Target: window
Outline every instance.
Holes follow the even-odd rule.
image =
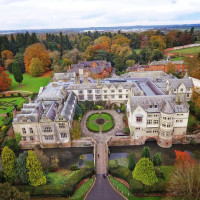
[[[152,131],[151,130],[147,130],[146,133],[152,133]]]
[[[158,115],[154,115],[154,117],[158,117]]]
[[[148,114],[147,117],[152,117],[152,115]]]
[[[50,126],[45,126],[43,132],[53,132],[52,127]]]
[[[44,136],[45,140],[53,140],[54,139],[53,135],[47,135],[49,136]]]
[[[23,128],[22,129],[23,134],[26,134],[26,130],[27,129]]]
[[[154,106],[150,105],[149,108],[152,108]]]
[[[107,99],[107,95],[104,95],[104,99]]]
[[[119,98],[122,98],[122,95],[119,95]]]
[[[187,97],[189,97],[191,95],[187,93]]]
[[[92,92],[92,90],[87,90],[87,93],[91,94]]]
[[[33,141],[33,137],[31,135],[30,140],[31,141]]]
[[[88,97],[87,97],[89,101],[93,101],[93,96],[92,95],[88,95]]]
[[[79,95],[79,100],[82,101],[84,100],[84,95]]]
[[[159,120],[154,120],[153,122],[154,124],[158,124],[159,122]]]
[[[183,91],[183,88],[181,88],[180,91]]]
[[[111,93],[114,93],[115,91],[116,90],[111,90]]]
[[[61,138],[67,138],[67,134],[65,133],[60,133]]]
[[[96,100],[101,100],[101,96],[96,96]]]
[[[121,93],[123,91],[120,89],[117,91]]]
[[[147,124],[152,124],[152,120],[147,120]]]
[[[166,127],[166,124],[163,123],[162,126],[165,127]]]
[[[111,95],[111,98],[114,99],[115,99],[115,95]]]
[[[136,130],[140,130],[140,128],[136,127]]]
[[[97,94],[100,94],[100,90],[95,90],[96,95]]]
[[[142,122],[142,117],[136,117],[136,122]]]
[[[79,94],[83,94],[83,90],[79,90]]]
[[[128,95],[126,95],[126,98],[128,98]]]
[[[190,88],[187,88],[187,91],[190,91]]]
[[[168,124],[167,127],[170,128],[172,126]]]
[[[157,108],[157,105],[154,105],[155,108]]]
[[[164,120],[166,120],[166,117],[163,117]]]
[[[32,133],[33,133],[33,129],[31,128],[29,128],[29,132]]]
[[[107,90],[104,90],[104,93],[107,93]]]
[[[26,137],[23,137],[23,141],[26,141]]]
[[[158,130],[153,130],[153,133],[158,133]]]
[[[65,123],[59,123],[59,128],[65,128]]]
[[[168,118],[168,120],[171,120],[171,118]]]

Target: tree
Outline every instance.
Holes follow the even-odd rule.
[[[166,48],[166,41],[165,43],[166,39],[164,36],[151,36],[150,41],[150,43],[153,49],[158,49],[162,51]]]
[[[26,50],[24,54],[24,61],[26,70],[29,74],[30,65],[31,67],[31,62],[33,58],[37,58],[42,61],[43,69],[47,70],[45,69],[51,64],[49,51],[47,51],[44,45],[40,43],[35,43],[37,44],[34,44],[26,48]]]
[[[28,154],[28,152],[27,151],[23,151],[25,152],[21,153],[17,159],[17,174],[23,184],[28,184],[28,171],[26,167],[26,162]]]
[[[13,79],[9,78],[9,74],[8,74],[5,72],[4,72],[2,67],[0,65],[0,90],[1,92],[4,91],[8,90],[11,86],[12,84],[12,80]]]
[[[133,174],[133,178],[140,181],[145,185],[151,186],[152,185],[159,181],[158,180],[156,176],[156,175],[153,163],[148,159],[150,158],[141,158],[136,165],[134,170],[132,174]]]
[[[79,121],[75,120],[73,120],[73,122],[72,127],[70,131],[72,139],[80,139],[81,135],[81,126]]]
[[[12,64],[12,72],[14,76],[15,81],[19,83],[19,85],[20,85],[23,79],[22,70],[21,72],[20,64],[15,61],[13,61]]]
[[[1,56],[3,60],[4,61],[8,59],[11,59],[12,61],[13,57],[13,53],[12,52],[8,50],[5,50],[1,52]]]
[[[57,156],[58,155],[52,155],[50,159],[50,170],[53,171],[57,171],[59,166],[59,160]]]
[[[161,153],[159,152],[155,154],[153,158],[153,162],[154,166],[160,166],[162,162],[161,155]]]
[[[37,157],[33,151],[31,150],[29,150],[28,152],[27,163],[26,161],[26,166],[28,170],[28,177],[30,185],[34,186],[38,186],[46,183],[46,178],[43,174],[41,163],[39,162]]]
[[[80,120],[82,116],[82,112],[81,108],[79,104],[77,104],[75,110],[74,119],[76,120]]]
[[[29,70],[29,73],[33,76],[39,76],[43,74],[45,70],[44,71],[43,62],[38,58],[32,58]]]
[[[80,45],[79,46],[81,51],[85,51],[86,49],[89,45],[91,41],[92,41],[90,37],[86,36],[82,36],[84,37],[81,37],[80,41]]]
[[[134,65],[135,64],[135,60],[127,60],[126,63],[127,67],[128,65],[129,67]]]
[[[86,49],[84,53],[84,57],[88,60],[92,60],[93,56],[94,58],[95,53],[94,49],[92,45],[89,45]]]
[[[131,152],[129,156],[129,160],[128,165],[129,170],[133,171],[135,167],[135,159],[133,153]]]
[[[12,186],[8,183],[3,183],[5,184],[0,184],[0,199],[3,200],[30,200],[30,196],[28,192],[23,193],[21,192],[17,189],[15,188],[17,187]]]
[[[8,146],[11,150],[15,151],[20,150],[20,147],[19,142],[20,142],[22,137],[20,133],[16,133],[15,136],[16,137],[6,138],[3,142],[3,146]]]
[[[190,154],[188,152],[184,152],[175,150],[176,158],[175,166],[176,165],[183,165],[187,163],[191,163],[195,162],[192,158],[191,160]]]
[[[146,146],[145,146],[142,151],[141,154],[141,158],[149,158],[150,161],[150,148]]]
[[[188,75],[198,79],[200,79],[200,59],[199,57],[189,58],[191,57],[186,57],[184,60],[184,62],[187,68],[187,71]]]
[[[152,59],[150,60],[156,60],[157,61],[161,59],[163,59],[163,52],[158,49],[154,49],[152,53]]]
[[[59,65],[60,63],[60,53],[58,51],[54,51],[50,53],[50,55],[52,62],[52,66]]]
[[[176,73],[176,69],[174,64],[170,63],[168,63],[167,66],[167,73],[170,74],[175,74]]]
[[[2,164],[4,176],[7,181],[11,183],[13,183],[16,177],[16,157],[14,153],[11,149],[8,148],[10,147],[5,146],[2,151]]]
[[[34,152],[42,166],[42,169],[45,170],[49,169],[50,162],[49,161],[49,157],[46,155],[45,155],[43,151],[37,147],[34,149]]]
[[[24,59],[24,55],[21,53],[17,53],[14,58],[15,61],[20,64],[20,67],[23,74],[25,71]]]

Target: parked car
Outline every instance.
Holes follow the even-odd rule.
[[[116,135],[114,136],[127,136],[127,134],[123,132],[118,132],[114,134]]]

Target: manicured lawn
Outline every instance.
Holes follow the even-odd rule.
[[[174,61],[184,60],[183,59],[185,58],[183,57],[177,57],[172,59]]]
[[[110,130],[114,125],[115,124],[111,121],[107,122],[106,123],[102,125],[102,130],[103,132],[106,131]]]
[[[174,50],[170,51],[171,53],[184,54],[192,54],[197,55],[200,51],[200,46],[196,47],[192,47],[183,49]]]
[[[101,116],[101,118],[107,121],[112,121],[112,116],[108,114],[104,113],[102,113]]]
[[[89,115],[88,121],[92,122],[93,121],[94,121],[99,118],[99,114],[94,114],[90,116]]]
[[[0,126],[2,124],[3,120],[5,117],[0,117]]]
[[[97,123],[93,122],[87,122],[87,126],[89,130],[90,129],[92,131],[99,132],[99,125]]]
[[[121,193],[123,192],[123,195],[129,199],[132,200],[134,200],[134,196],[133,195],[126,186],[115,179],[111,176],[109,176],[109,178],[114,187]]]
[[[20,97],[14,97],[12,98],[0,98],[0,114],[11,112],[14,107],[14,105],[18,105],[24,102],[25,100],[24,98]]]
[[[173,166],[160,166],[156,167],[159,168],[163,173],[166,181],[169,181],[169,177],[171,172],[172,172],[175,167]]]
[[[43,76],[39,77],[33,77],[26,73],[24,74],[23,75],[22,87],[19,87],[19,85],[14,79],[13,74],[10,74],[10,78],[12,79],[12,85],[11,90],[21,90],[33,92],[38,92],[40,87],[46,86],[49,82],[51,79],[50,73],[49,72],[46,76],[45,73]]]
[[[46,177],[47,177],[47,181],[48,180],[50,185],[62,185],[66,183],[66,181],[68,181],[71,177],[73,174],[78,172],[78,169],[77,171],[73,171],[65,169],[65,170],[60,171],[56,172],[52,172],[48,173]]]
[[[76,199],[74,200],[78,199],[82,199],[80,198],[83,197],[85,195],[92,185],[94,178],[91,178],[91,179],[79,187],[71,198],[72,199]]]
[[[138,54],[139,54],[141,50],[142,49],[132,49]]]

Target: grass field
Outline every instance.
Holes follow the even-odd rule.
[[[0,114],[4,114],[5,113],[11,112],[14,107],[14,105],[18,105],[25,101],[26,100],[21,97],[15,97],[13,98],[0,98]]]
[[[169,51],[172,53],[183,54],[190,54],[197,55],[200,51],[200,46],[196,47],[193,47],[182,49]]]
[[[73,171],[65,169],[66,170],[62,170],[57,172],[51,172],[47,174],[47,180],[48,180],[50,185],[62,185],[68,181],[74,173],[76,173],[79,171]]]
[[[44,76],[38,77],[33,77],[26,73],[24,74],[23,75],[22,87],[19,87],[19,85],[14,79],[14,78],[13,74],[9,74],[11,79],[12,79],[12,85],[11,90],[21,90],[33,92],[38,92],[40,87],[45,86],[48,84],[51,79],[51,75],[50,74],[52,73],[47,72],[49,73],[42,75]]]
[[[103,132],[106,131],[110,130],[114,125],[113,121],[108,121],[110,122],[106,122],[106,123],[102,125],[102,130]]]

